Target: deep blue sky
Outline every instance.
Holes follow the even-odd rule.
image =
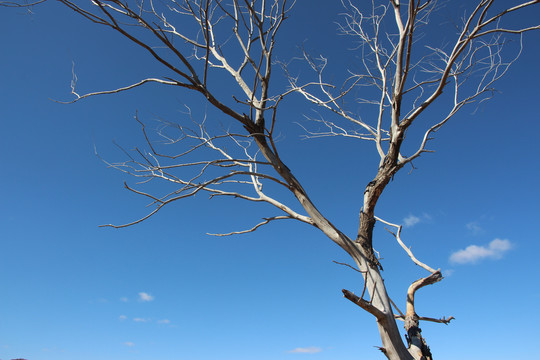
[[[124,159],[112,141],[130,149],[144,141],[134,118],[135,111],[150,125],[158,118],[181,122],[183,104],[191,104],[198,114],[205,110],[200,97],[179,90],[151,85],[118,95],[97,97],[66,106],[49,100],[69,100],[73,62],[77,73],[79,93],[113,88],[165,73],[152,58],[107,29],[91,24],[55,2],[33,8],[33,13],[0,7],[0,99],[0,147],[2,165],[0,215],[0,359],[24,358],[31,360],[132,360],[161,359],[166,360],[321,359],[380,358],[378,333],[372,317],[342,298],[341,288],[361,292],[362,281],[354,272],[331,262],[348,260],[341,251],[322,235],[302,224],[282,222],[265,227],[255,233],[228,238],[208,237],[205,233],[245,229],[272,212],[252,204],[198,197],[171,205],[146,222],[127,229],[98,228],[99,224],[128,222],[146,214],[146,201],[123,189],[123,180],[135,185],[135,180],[109,168],[94,155],[94,144],[105,159],[116,161]],[[537,354],[535,345],[539,332],[531,316],[540,299],[537,255],[540,249],[537,227],[540,211],[538,140],[540,129],[538,80],[539,33],[525,36],[525,51],[503,80],[497,83],[498,94],[478,109],[467,108],[438,133],[432,147],[437,153],[425,155],[415,163],[417,171],[397,175],[378,206],[378,215],[392,222],[409,223],[402,235],[420,259],[448,274],[443,282],[422,290],[417,299],[419,315],[436,317],[454,315],[457,320],[450,325],[425,324],[422,331],[437,359],[533,359]],[[283,156],[325,215],[351,236],[355,235],[363,188],[375,173],[376,156],[367,145],[341,139],[300,140],[302,129],[294,123],[312,110],[298,97],[291,97],[282,107]],[[340,78],[342,69],[356,61],[349,38],[335,35],[341,9],[338,1],[299,1],[283,28],[276,56],[284,61],[297,54],[301,43],[314,54],[325,54],[332,62],[329,72]],[[375,247],[382,252],[385,280],[393,299],[403,304],[407,285],[422,275],[380,225]],[[450,262],[451,254],[463,250],[490,255],[471,263]],[[466,7],[449,5],[442,17],[459,16]],[[540,18],[539,6],[519,18],[524,21]],[[511,250],[497,252],[495,239],[505,240]],[[218,118],[215,123],[227,124],[227,118]],[[217,91],[226,98],[227,87]]]

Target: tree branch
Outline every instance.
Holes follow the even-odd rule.
[[[437,323],[441,323],[447,325],[452,321],[450,320],[455,320],[455,317],[451,316],[447,318],[445,317],[439,318],[423,317],[419,316],[418,319],[420,321],[425,321]],[[395,314],[395,318],[402,321],[405,321],[406,316],[402,314],[400,315]]]
[[[349,300],[357,305],[377,318],[377,320],[381,320],[382,321],[385,317],[384,313],[378,309],[369,302],[357,296],[353,293],[345,289],[342,290],[342,291],[345,298]]]
[[[271,222],[272,221],[286,219],[295,219],[294,217],[290,216],[273,216],[275,217],[265,218],[263,219],[265,220],[257,224],[253,227],[249,229],[241,231],[235,231],[227,233],[207,233],[207,235],[223,237],[224,236],[228,236],[242,234],[250,233],[255,231],[260,227],[265,225]]]
[[[375,216],[375,219],[387,225],[392,226],[398,229],[397,234],[392,232],[388,230],[396,239],[398,243],[405,251],[414,263],[419,266],[423,268],[431,273],[435,273],[440,270],[435,270],[427,265],[419,261],[414,255],[410,249],[410,248],[405,245],[401,239],[400,235],[401,233],[402,227],[403,226],[390,223],[380,218]]]

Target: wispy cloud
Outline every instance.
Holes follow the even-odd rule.
[[[157,323],[162,324],[169,324],[172,322],[168,319],[161,319],[163,320],[158,320]]]
[[[124,345],[130,347],[132,347],[136,345],[132,342],[127,341],[129,342],[124,342]]]
[[[147,322],[150,320],[143,318],[134,318],[133,321],[136,322]]]
[[[323,350],[319,347],[299,347],[292,350],[288,351],[288,353],[304,353],[309,354],[318,353],[322,351]]]
[[[473,221],[466,224],[466,228],[474,235],[476,235],[480,234],[484,232],[484,230],[479,224],[477,221]]]
[[[145,292],[140,292],[138,293],[139,297],[139,300],[143,302],[149,302],[154,300],[154,296],[151,295]]]
[[[121,297],[119,300],[122,302],[128,302],[129,301],[127,297]]]
[[[120,315],[119,318],[119,320],[123,321],[127,319],[127,316],[125,315]]]
[[[452,263],[458,264],[475,263],[486,258],[494,259],[498,259],[502,258],[504,254],[512,248],[512,244],[509,240],[503,239],[495,239],[485,246],[471,245],[461,250],[459,250],[451,254],[449,261]]]
[[[454,269],[446,269],[442,271],[442,273],[444,277],[448,277],[452,275],[455,271]]]
[[[421,222],[430,222],[432,218],[430,214],[425,213],[421,214],[423,215],[418,216],[411,214],[410,213],[407,217],[403,218],[402,222],[405,227],[411,227]]]
[[[411,227],[419,223],[421,220],[420,218],[414,215],[410,214],[410,215],[404,218],[403,221],[405,227]]]

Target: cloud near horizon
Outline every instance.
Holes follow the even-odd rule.
[[[514,246],[508,239],[499,239],[497,238],[492,241],[486,246],[471,245],[461,250],[459,250],[451,254],[449,260],[451,263],[458,264],[476,263],[481,260],[488,258],[493,259],[499,259]]]
[[[151,295],[145,292],[140,292],[138,293],[139,297],[139,300],[143,302],[149,302],[154,300],[154,296]]]
[[[318,353],[322,351],[322,349],[318,347],[308,347],[302,348],[304,347],[299,347],[292,350],[288,351],[288,353],[310,353],[308,354]]]

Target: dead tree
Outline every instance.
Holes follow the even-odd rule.
[[[315,59],[304,53],[305,65],[313,69],[314,79],[300,79],[291,75],[287,65],[277,66],[289,73],[289,88],[271,88],[271,75],[276,72],[273,57],[277,47],[277,34],[290,13],[294,0],[168,0],[160,2],[148,1],[93,0],[83,4],[67,0],[58,0],[84,18],[112,29],[143,49],[170,73],[167,77],[142,79],[138,82],[110,90],[78,95],[73,81],[74,102],[92,96],[123,92],[151,82],[198,93],[230,121],[231,129],[217,134],[210,132],[203,121],[194,119],[195,128],[166,123],[157,134],[168,143],[185,144],[184,151],[166,154],[152,139],[144,124],[140,122],[147,141],[148,151],[139,150],[127,161],[112,166],[144,181],[161,180],[174,188],[166,195],[156,195],[126,184],[126,188],[149,199],[154,208],[147,216],[123,225],[104,225],[118,228],[133,225],[147,219],[168,204],[201,193],[272,205],[278,213],[264,219],[250,229],[215,235],[223,236],[250,232],[277,220],[294,219],[314,227],[322,232],[349,255],[363,278],[363,290],[360,296],[343,289],[345,297],[375,317],[382,342],[381,350],[388,359],[432,359],[430,350],[421,334],[420,320],[448,324],[453,317],[436,319],[417,315],[414,298],[418,289],[442,280],[441,272],[419,261],[401,239],[401,227],[375,214],[377,202],[394,175],[424,153],[429,152],[428,143],[432,134],[440,129],[465,105],[486,99],[491,93],[494,82],[503,76],[520,53],[506,61],[502,53],[504,36],[515,36],[520,40],[525,32],[540,29],[539,24],[527,24],[517,28],[505,27],[505,17],[528,11],[538,11],[538,1],[527,1],[509,8],[497,9],[494,0],[475,1],[448,45],[429,43],[433,37],[423,38],[418,34],[430,25],[430,16],[438,7],[437,2],[428,0],[373,2],[370,10],[364,11],[364,1],[342,0],[347,12],[339,30],[358,44],[363,71],[351,74],[344,84],[331,84],[325,78],[326,58]],[[294,94],[301,95],[315,106],[338,115],[341,122],[327,120],[324,116],[314,120],[324,125],[324,132],[306,129],[308,136],[344,136],[372,142],[380,160],[373,179],[364,189],[357,235],[349,236],[332,224],[282,159],[276,139],[281,115],[277,110],[283,99]],[[401,312],[389,297],[381,273],[382,267],[374,250],[373,228],[378,221],[394,229],[393,236],[413,262],[427,271],[428,275],[412,283],[406,295],[406,312]],[[438,118],[431,114],[423,137],[411,154],[401,151],[407,140],[407,130],[423,116],[431,105],[441,100],[443,91],[454,93],[447,112]],[[364,119],[347,110],[345,98],[353,97],[362,86],[370,86],[369,96],[354,99],[377,108],[377,117]],[[230,86],[232,96],[219,96],[215,86]],[[407,333],[405,344],[395,320],[404,320]],[[226,74],[230,82],[217,84],[212,79],[222,73]],[[282,196],[292,193],[294,201]],[[394,33],[382,32],[386,29],[395,29]],[[400,315],[394,314],[393,305]]]

